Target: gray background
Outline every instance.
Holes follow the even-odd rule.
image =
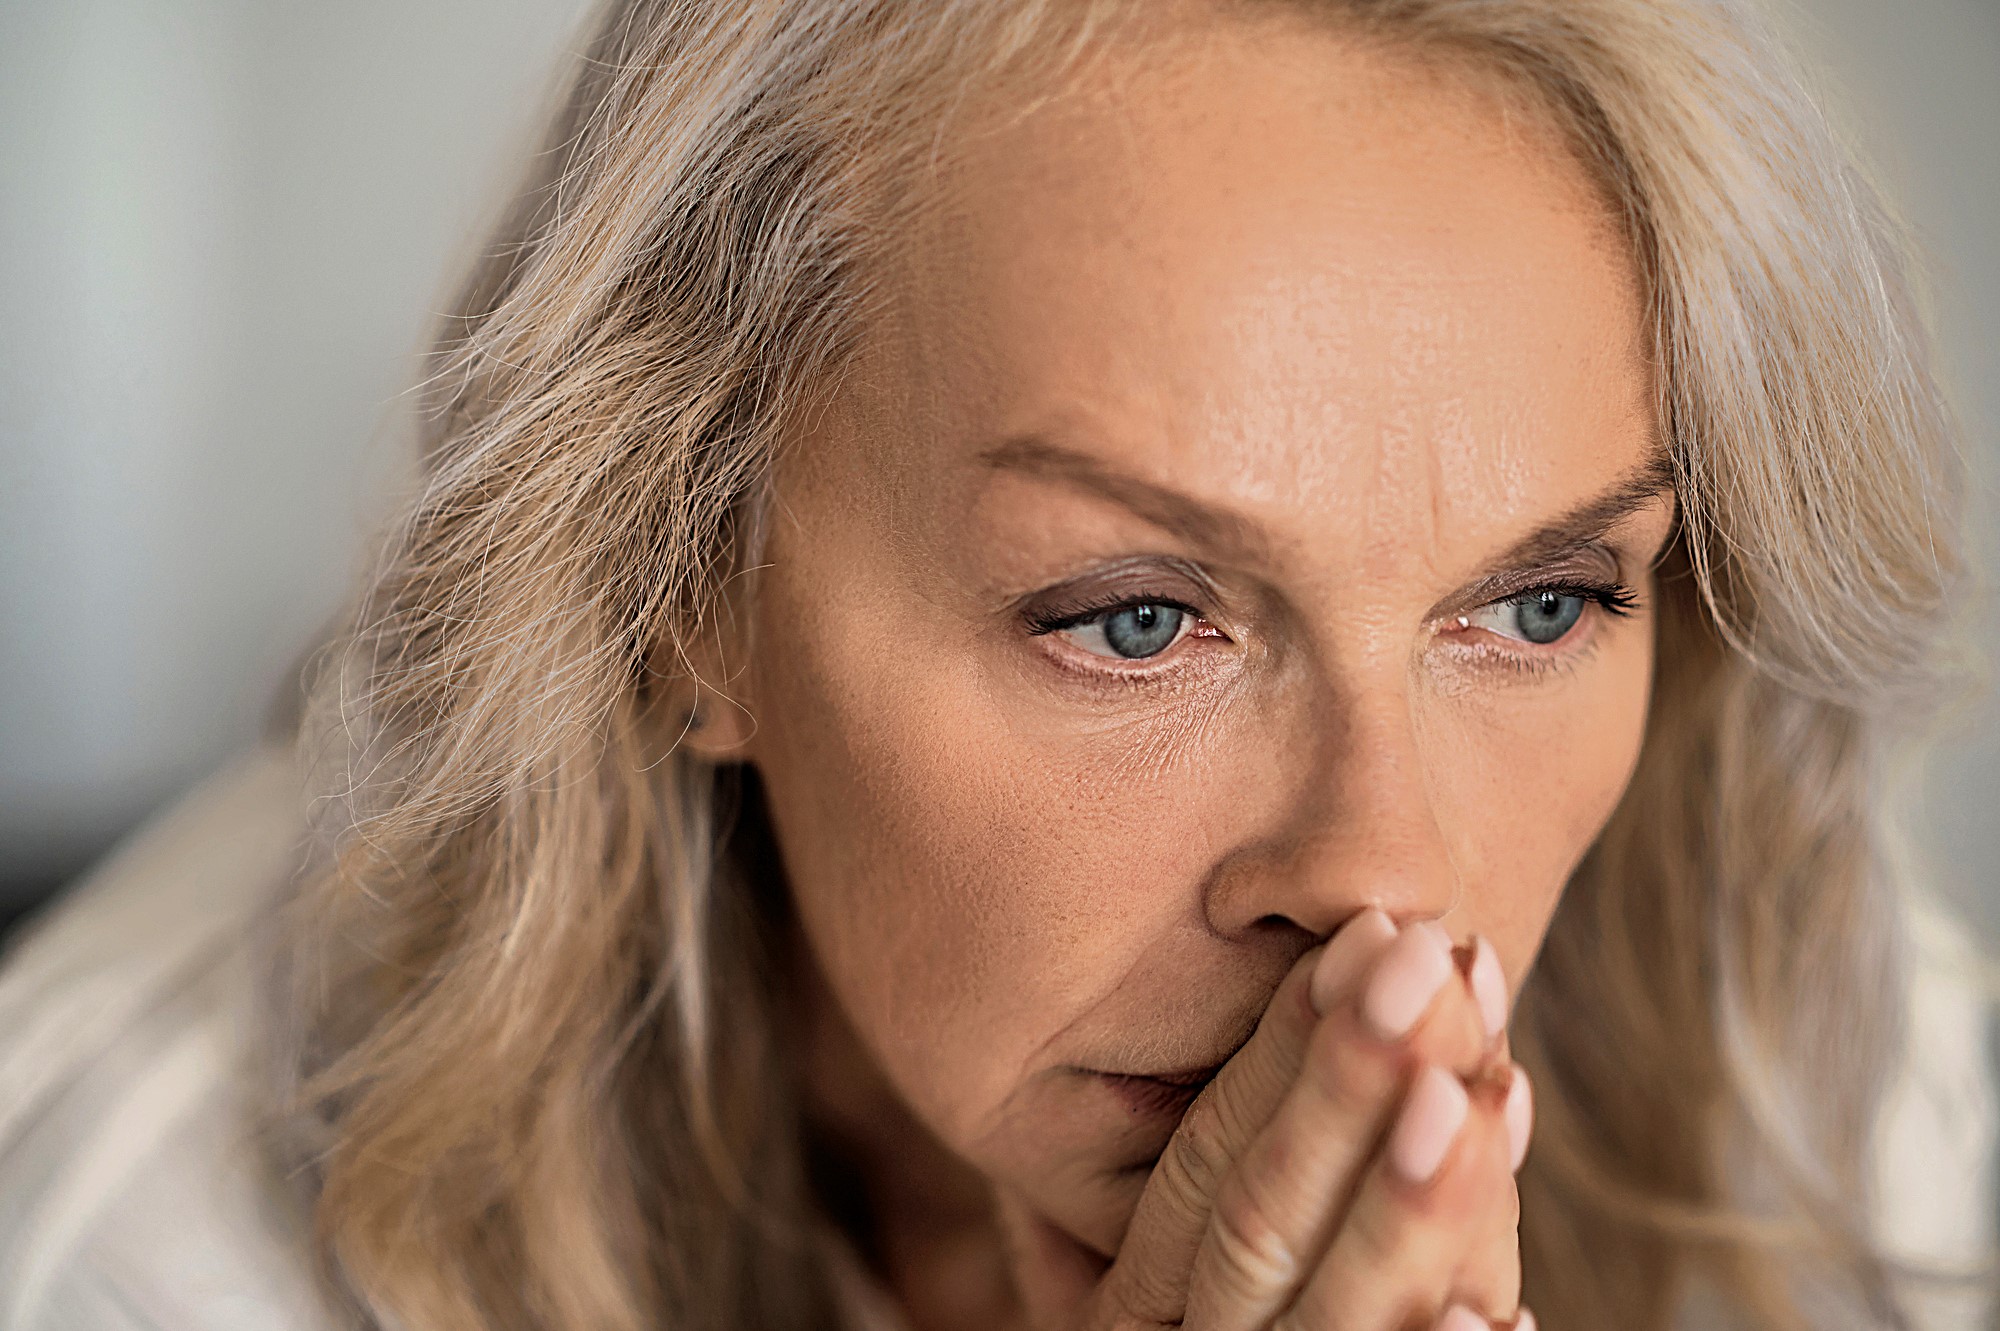
[[[371,526],[407,472],[408,390],[432,312],[491,215],[552,91],[556,56],[572,44],[581,0],[0,0],[0,922],[74,873],[127,827],[254,736],[269,698],[354,579]],[[1836,111],[1900,197],[1932,256],[1950,380],[1967,424],[1979,558],[2000,583],[2000,473],[1994,435],[2000,420],[2000,0],[1807,0],[1785,16],[1821,69]],[[1955,895],[1987,940],[2000,939],[2000,703],[1990,697],[1952,724],[1932,766],[1917,828]],[[1973,617],[1988,651],[2000,649],[1991,592]]]

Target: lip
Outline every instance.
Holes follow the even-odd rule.
[[[1220,1069],[1220,1063],[1200,1068],[1151,1074],[1137,1074],[1092,1070],[1091,1075],[1101,1081],[1134,1115],[1149,1118],[1179,1117]]]

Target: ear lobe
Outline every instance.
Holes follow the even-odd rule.
[[[667,681],[657,710],[660,741],[670,749],[683,749],[709,762],[748,762],[756,723],[747,687],[748,661],[742,633],[742,608],[726,595],[718,597],[679,653],[664,640],[654,651],[654,670]]]
[[[693,683],[684,693],[693,695],[693,703],[676,708],[676,728],[682,736],[675,747],[683,748],[705,760],[718,763],[748,761],[750,757],[750,740],[755,730],[754,716],[742,702],[703,685]]]

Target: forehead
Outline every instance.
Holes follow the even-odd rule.
[[[1651,437],[1640,298],[1631,259],[1606,205],[1529,95],[1472,65],[1418,57],[1291,20],[1224,23],[1104,55],[1071,93],[1025,117],[958,140],[890,281],[896,297],[867,374],[920,429],[881,435],[882,465],[963,489],[991,479],[981,457],[1007,438],[1044,438],[1246,514],[1283,546],[1343,532],[1362,544],[1490,540],[1599,489],[1639,459]]]

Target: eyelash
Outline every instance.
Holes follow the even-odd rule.
[[[1205,623],[1201,610],[1171,595],[1113,595],[1078,606],[1026,611],[1023,616],[1029,634],[1037,636],[1081,626],[1099,617],[1126,608],[1147,605],[1170,607]],[[1572,581],[1532,585],[1485,604],[1500,605],[1549,592],[1581,598],[1617,619],[1632,616],[1640,603],[1638,593],[1625,582]],[[1586,657],[1597,642],[1593,636],[1591,642],[1560,657],[1543,656],[1509,648],[1481,648],[1482,655],[1498,658],[1499,664],[1523,674],[1541,676],[1567,670]],[[1082,667],[1109,678],[1146,679],[1163,672],[1095,667]]]
[[[1202,614],[1198,609],[1171,596],[1128,595],[1111,597],[1070,608],[1029,611],[1025,616],[1029,633],[1039,635],[1080,626],[1098,617],[1121,609],[1145,605],[1165,606],[1199,618]]]
[[[1635,613],[1640,599],[1635,589],[1623,581],[1596,582],[1575,580],[1533,585],[1486,603],[1488,607],[1523,600],[1548,592],[1581,598],[1614,618],[1627,618]],[[1475,649],[1479,654],[1519,674],[1538,678],[1567,673],[1589,657],[1599,644],[1597,635],[1580,647],[1563,650],[1555,644],[1548,644],[1561,655],[1544,655],[1537,651],[1484,646]]]

